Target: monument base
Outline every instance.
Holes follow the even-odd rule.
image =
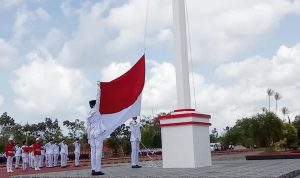
[[[210,115],[196,113],[194,109],[182,109],[176,110],[170,115],[162,116],[159,117],[161,130],[162,142],[162,152],[163,168],[194,168],[207,166],[211,166],[211,158],[209,134],[209,127],[211,124],[209,123]]]

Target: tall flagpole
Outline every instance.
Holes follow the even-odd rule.
[[[190,89],[188,59],[187,41],[186,24],[185,5],[185,1],[183,0],[173,0],[173,27],[175,40],[176,62],[176,75],[177,97],[177,107],[178,109],[182,109],[191,108]]]
[[[210,124],[209,120],[211,117],[210,115],[197,113],[196,110],[191,108],[190,89],[189,76],[187,43],[186,26],[185,4],[185,0],[173,0],[173,17],[174,29],[176,61],[177,108],[169,115],[157,117],[160,121],[162,144],[162,152],[163,168],[193,168],[207,166],[211,166],[211,156],[209,142],[209,128]]]

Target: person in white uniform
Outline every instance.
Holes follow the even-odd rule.
[[[89,104],[91,109],[88,114],[87,121],[87,125],[88,143],[90,144],[91,150],[91,163],[92,175],[104,175],[104,174],[101,170],[101,162],[103,143],[103,139],[104,139],[102,135],[106,128],[103,124],[99,110],[100,100],[100,82],[97,83],[98,86],[96,100],[93,100],[89,101]]]
[[[133,117],[133,119],[130,123],[131,137],[130,136],[131,148],[132,152],[131,153],[131,160],[132,168],[140,168],[143,167],[139,165],[139,158],[138,160],[139,152],[139,147],[141,140],[141,132],[140,128],[141,126],[137,121],[137,117]]]
[[[15,150],[15,168],[18,169],[20,164],[21,150],[22,152],[21,146],[20,148],[19,143],[16,143]]]
[[[44,148],[43,143],[41,149],[40,163],[39,167],[42,168],[44,167],[45,161],[45,146]]]
[[[52,168],[53,166],[53,144],[51,139],[47,144],[45,144],[46,151],[47,161],[48,159],[47,166],[47,167]]]
[[[75,162],[75,167],[79,167],[79,163],[80,153],[80,147],[81,145],[79,141],[79,138],[76,138],[76,140],[73,144],[75,149],[74,148]]]
[[[63,139],[59,144],[60,148],[61,162],[61,168],[65,168],[67,165],[67,156],[68,150],[67,145],[63,142],[65,142],[65,139]]]
[[[54,167],[57,167],[58,165],[58,159],[60,152],[59,151],[59,147],[57,142],[56,140],[53,146],[54,150]]]
[[[29,167],[29,154],[30,148],[27,144],[26,141],[23,141],[23,146],[21,147],[22,151],[22,163],[23,171],[27,171]]]

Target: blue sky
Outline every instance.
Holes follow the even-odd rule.
[[[139,58],[143,54],[147,0],[136,0],[72,1],[30,0],[26,1],[16,0],[0,0],[0,112],[7,112],[20,123],[42,121],[47,116],[64,120],[85,119],[88,108],[87,101],[94,98],[97,80],[108,81],[128,70]],[[276,0],[254,1],[230,0],[221,1],[187,0],[194,79],[196,95],[191,98],[197,101],[197,112],[212,114],[211,125],[219,130],[227,125],[232,126],[237,119],[260,112],[262,107],[268,107],[267,88],[272,88],[283,96],[279,103],[278,114],[283,106],[288,108],[292,119],[300,113],[300,107],[298,103],[300,83],[297,78],[300,73],[300,1]],[[176,95],[174,41],[172,30],[172,0],[149,1],[146,41],[147,78],[142,100],[142,114],[146,115],[171,111],[176,109]],[[275,101],[272,100],[271,110],[275,111]]]

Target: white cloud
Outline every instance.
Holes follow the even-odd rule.
[[[65,43],[59,55],[59,59],[62,64],[70,66],[91,66],[103,61],[100,59],[104,60],[103,55],[106,51],[102,49],[108,37],[106,33],[106,25],[103,21],[102,16],[103,12],[107,9],[107,5],[106,1],[101,3],[98,3],[93,6],[89,5],[84,6],[82,9],[78,10],[79,18],[78,30],[74,32],[71,39]]]
[[[22,0],[0,0],[0,8],[7,8],[17,6],[22,3]]]
[[[3,96],[0,95],[0,114],[3,110],[2,108],[3,106],[4,100]]]
[[[16,70],[16,78],[11,83],[13,90],[17,96],[15,103],[20,110],[27,112],[32,112],[44,115],[59,113],[65,113],[64,117],[71,113],[77,115],[84,114],[86,113],[80,113],[83,111],[82,107],[86,105],[87,98],[86,91],[91,85],[82,72],[76,69],[66,68],[56,63],[51,56],[41,57],[36,53],[31,53],[27,55],[29,63]]]
[[[50,54],[57,54],[61,49],[66,39],[66,38],[63,32],[56,28],[53,28],[49,30],[49,31],[46,35],[41,41],[37,40],[35,43],[36,48],[39,49],[43,48],[48,51],[52,53]]]
[[[24,7],[18,9],[16,14],[15,21],[13,29],[14,33],[14,42],[17,43],[26,35],[30,33],[32,29],[33,23],[40,20],[43,21],[48,20],[52,17],[42,8],[38,8],[32,11],[29,10]]]
[[[172,110],[169,109],[177,109],[176,106],[176,87],[175,68],[172,64],[164,62],[165,63],[159,63],[152,61],[147,62],[149,70],[148,76],[146,76],[146,80],[143,92],[142,103],[142,108],[148,112],[153,110],[158,112],[161,111],[167,112]]]
[[[265,34],[270,33],[274,28],[280,24],[280,20],[287,15],[295,13],[300,9],[300,5],[294,1],[274,1],[270,0],[262,1],[257,0],[249,1],[237,1],[233,0],[223,1],[214,0],[205,2],[205,4],[201,1],[187,1],[190,20],[190,34],[194,58],[199,61],[214,63],[216,64],[231,60],[232,56],[250,47]]]
[[[278,113],[282,119],[281,108],[285,106],[291,111],[290,116],[291,120],[300,113],[300,108],[298,102],[300,95],[300,83],[298,77],[300,75],[299,60],[300,44],[291,47],[281,46],[278,50],[275,56],[271,59],[267,59],[257,56],[258,57],[249,58],[239,62],[233,62],[221,65],[215,72],[220,79],[230,83],[225,85],[206,81],[205,77],[198,73],[194,73],[194,80],[196,97],[194,97],[192,81],[192,75],[190,75],[192,107],[195,107],[194,102],[196,98],[196,108],[198,112],[211,115],[212,128],[215,127],[220,131],[227,126],[233,126],[237,119],[251,116],[261,111],[261,107],[268,107],[268,96],[266,92],[267,88],[271,88],[280,93],[284,97],[278,103]],[[170,111],[176,109],[176,92],[175,67],[169,63],[148,62],[148,67],[150,71],[148,75],[143,93],[143,99],[142,106],[144,113],[150,113],[153,108],[156,113]],[[272,97],[271,104],[271,110],[275,112],[275,101]]]
[[[114,62],[109,65],[101,70],[101,81],[110,81],[120,76],[126,72],[131,68],[131,66],[129,62],[121,63],[116,63]]]
[[[14,61],[15,59],[16,61],[17,53],[18,52],[16,48],[8,43],[3,39],[0,38],[0,68],[4,67],[8,65]]]

